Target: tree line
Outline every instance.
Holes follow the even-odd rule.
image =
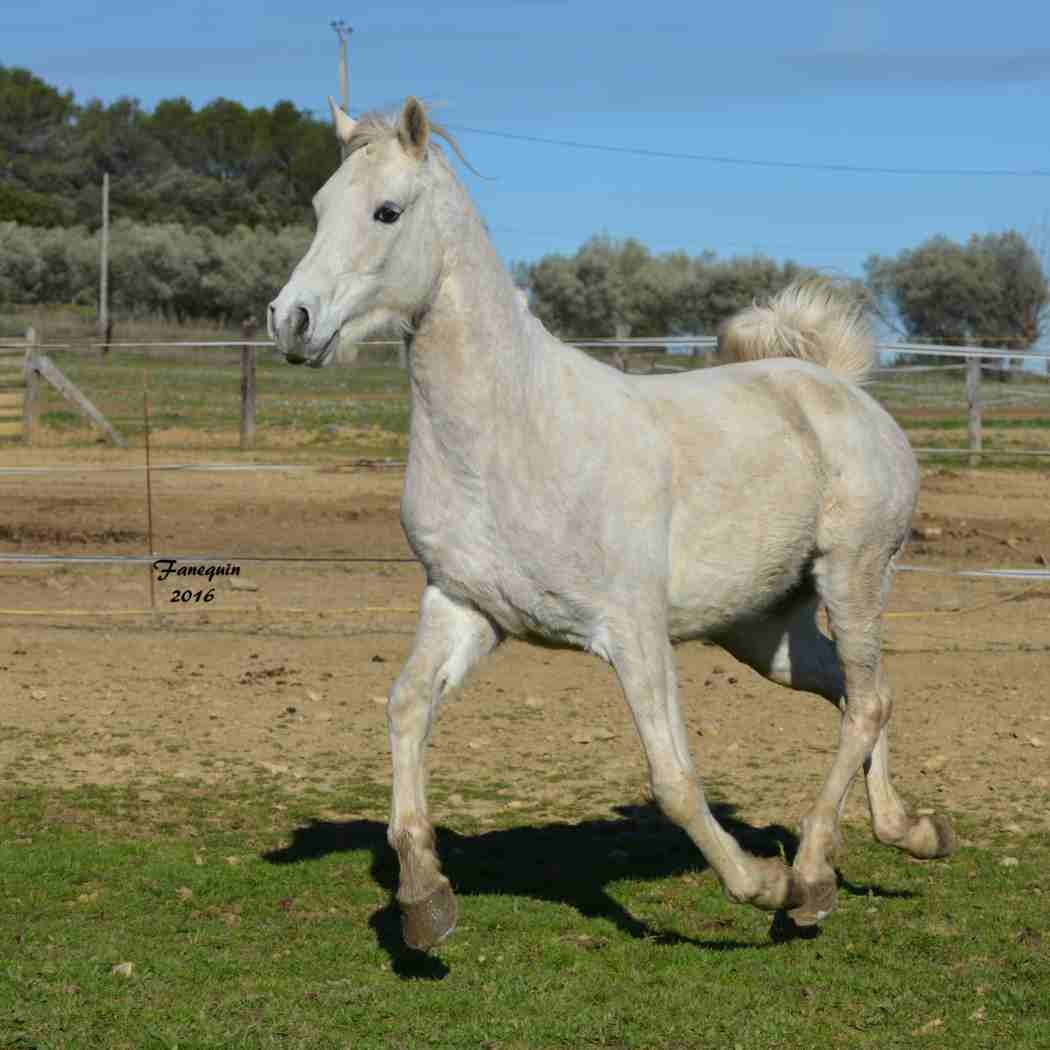
[[[681,251],[655,255],[635,239],[617,241],[600,234],[569,255],[549,254],[535,262],[512,265],[515,281],[528,292],[530,307],[549,329],[565,339],[714,334],[725,317],[797,280],[821,275],[792,261],[780,263],[760,255],[722,259],[709,251],[693,257]],[[940,235],[892,257],[871,256],[866,263],[866,280],[850,282],[850,289],[898,338],[952,345],[997,346],[1021,351],[1034,345],[1047,328],[1050,285],[1042,259],[1028,241],[1015,231],[973,236],[962,245]],[[278,228],[237,226],[226,232],[175,223],[147,224],[120,217],[112,226],[110,254],[111,303],[117,313],[161,315],[180,321],[191,318],[238,320],[261,312],[307,250],[313,230],[304,224]],[[41,228],[0,221],[0,303],[98,303],[100,233],[84,227]]]
[[[309,222],[311,198],[332,171],[339,157],[330,125],[287,101],[252,109],[221,97],[196,110],[186,98],[164,99],[149,113],[134,98],[121,98],[107,106],[96,99],[79,106],[71,92],[62,92],[24,68],[0,67],[0,220],[43,228],[83,226],[93,230],[100,222],[102,175],[110,174],[113,212],[141,223],[178,223],[227,233],[239,226],[275,228]]]
[[[549,254],[532,264],[518,263],[512,268],[517,283],[529,291],[531,309],[549,329],[568,339],[621,335],[648,336],[713,333],[723,319],[758,298],[775,293],[793,280],[813,273],[794,262],[779,263],[759,255],[720,260],[711,250],[695,257],[680,251],[654,255],[635,238],[617,241],[603,234],[589,240],[572,255]]]
[[[798,279],[822,275],[793,261],[780,263],[760,255],[719,260],[711,251],[694,257],[680,251],[654,255],[636,240],[617,241],[598,235],[572,255],[548,255],[533,264],[515,264],[517,283],[529,289],[531,308],[548,328],[565,338],[714,334],[724,318]],[[865,279],[848,282],[850,292],[862,299],[870,313],[900,339],[952,345],[997,346],[1021,351],[1034,345],[1047,328],[1050,293],[1046,261],[1029,240],[1014,230],[973,236],[961,244],[939,235],[892,257],[870,256],[865,265]]]
[[[287,226],[277,230],[239,226],[226,233],[172,223],[149,225],[118,218],[110,232],[110,272],[111,305],[116,315],[156,315],[179,321],[203,318],[240,321],[249,316],[258,318],[307,249],[313,233],[307,226]],[[44,229],[0,222],[0,302],[95,305],[98,301],[100,262],[99,234],[82,227]]]
[[[221,97],[197,110],[184,98],[163,100],[148,114],[135,99],[81,104],[23,68],[0,69],[0,302],[90,304],[97,301],[101,178],[108,171],[115,224],[111,242],[111,285],[115,310],[183,318],[240,318],[260,311],[307,248],[312,222],[309,201],[337,164],[337,147],[329,125],[287,101],[253,109]],[[713,333],[729,314],[814,272],[793,261],[779,263],[761,255],[723,259],[708,251],[694,257],[682,251],[654,254],[635,238],[619,241],[600,234],[569,255],[549,254],[533,263],[514,263],[515,280],[529,291],[530,307],[550,329],[567,338]],[[871,256],[853,289],[901,337],[935,342],[1025,348],[1034,345],[1045,328],[1050,292],[1042,245],[1011,231],[973,236],[961,244],[939,235],[891,257]]]

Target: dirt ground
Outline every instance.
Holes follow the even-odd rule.
[[[258,453],[256,461],[285,464],[278,470],[256,472],[192,470],[219,457],[205,449],[160,455],[152,481],[153,548],[161,552],[228,556],[242,575],[189,581],[191,600],[172,603],[173,581],[153,582],[157,612],[151,612],[148,566],[0,564],[0,766],[7,784],[129,784],[146,804],[171,777],[205,785],[268,777],[293,791],[310,788],[330,793],[335,811],[373,815],[389,774],[383,699],[411,644],[422,574],[415,563],[344,560],[410,557],[397,519],[401,473],[358,468],[334,454],[311,453],[309,469],[298,469],[295,449]],[[909,571],[898,575],[885,628],[886,662],[897,699],[891,738],[898,786],[919,805],[968,815],[999,834],[1050,830],[1050,710],[1043,676],[1050,667],[1050,584],[985,580]],[[441,713],[431,758],[435,817],[455,827],[458,814],[485,822],[521,809],[524,821],[637,801],[646,794],[645,763],[611,670],[586,655],[537,649],[515,641],[489,658]],[[839,715],[828,703],[767,683],[717,648],[692,643],[678,649],[682,699],[697,762],[710,789],[752,822],[795,824],[831,764]],[[141,451],[7,448],[0,452],[0,553],[140,554],[150,549]],[[915,568],[1046,567],[1050,558],[1050,474],[932,469],[925,472],[915,537],[903,560]],[[864,819],[863,790],[853,789],[846,818]],[[70,466],[69,472],[11,474],[14,468]],[[193,601],[192,594],[212,586],[214,601]],[[251,561],[248,556],[343,561]]]

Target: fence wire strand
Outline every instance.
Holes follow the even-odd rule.
[[[230,553],[119,555],[0,554],[0,563],[19,565],[92,565],[151,564],[164,560],[201,563],[300,564],[419,564],[415,557],[338,555],[291,556]],[[96,465],[2,467],[0,475],[17,476],[145,471],[147,482],[153,471],[186,472],[333,472],[330,464],[250,464],[218,462],[120,466]],[[1003,568],[945,569],[906,565],[898,567],[903,572],[935,573],[974,580],[1015,579],[1033,581],[1016,593],[967,607],[886,613],[891,617],[965,614],[1013,601],[1050,582],[1050,571]],[[1012,366],[1022,362],[1050,363],[1048,355],[996,348],[945,346],[910,343],[877,344],[878,353],[1000,361]],[[32,349],[56,349],[74,351],[171,349],[176,351],[257,348],[277,349],[270,340],[217,340],[201,341],[36,344]],[[716,348],[716,338],[681,336],[650,338],[606,338],[570,340],[571,345],[592,350],[635,351],[676,349],[709,352]],[[179,610],[174,616],[192,612],[201,614],[346,615],[417,612],[416,607],[374,606],[333,609],[267,608],[260,606]],[[871,386],[900,389],[913,375],[964,371],[967,363],[881,367],[875,369]],[[173,615],[172,610],[0,610],[2,616],[126,616]],[[1022,392],[1007,391],[982,399],[983,408],[1008,407],[1050,401],[1050,390],[1029,390]],[[984,448],[975,454],[993,458],[1050,457],[1050,450]],[[405,460],[356,458],[338,469],[398,469],[405,466]],[[975,449],[916,447],[916,454],[934,456],[973,456]],[[958,405],[958,399],[924,390],[923,401],[946,407]],[[370,339],[358,345],[366,347],[400,347],[399,341]],[[5,344],[16,350],[26,345]]]

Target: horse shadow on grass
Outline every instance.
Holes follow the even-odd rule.
[[[723,939],[702,940],[657,927],[635,916],[606,891],[606,885],[621,880],[660,880],[705,870],[705,861],[692,842],[653,805],[622,805],[615,808],[616,818],[509,828],[464,835],[442,826],[435,831],[444,871],[460,898],[486,894],[512,895],[568,905],[587,918],[603,918],[628,935],[670,945],[687,943],[713,952],[770,946],[797,938],[817,936],[817,927],[801,930],[783,913],[774,917],[770,941],[760,943]],[[272,864],[302,863],[335,853],[368,851],[372,858],[370,874],[390,895],[390,901],[369,920],[378,943],[390,957],[394,971],[404,978],[442,978],[449,971],[438,957],[407,949],[402,942],[399,913],[394,896],[397,885],[397,859],[386,840],[386,824],[363,819],[343,822],[315,820],[294,830],[291,844],[263,855]],[[732,804],[716,803],[711,807],[724,828],[748,851],[759,856],[783,856],[790,864],[798,847],[798,837],[779,824],[757,828],[737,818]],[[843,886],[851,894],[894,896],[896,892],[848,883]],[[732,928],[731,918],[711,920],[712,929]]]

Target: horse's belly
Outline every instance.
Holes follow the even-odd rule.
[[[789,527],[771,530],[749,529],[746,524],[719,534],[697,535],[672,547],[672,560],[668,583],[668,616],[670,637],[677,639],[714,636],[734,623],[759,615],[776,604],[806,581],[815,553],[815,521],[781,522]]]

